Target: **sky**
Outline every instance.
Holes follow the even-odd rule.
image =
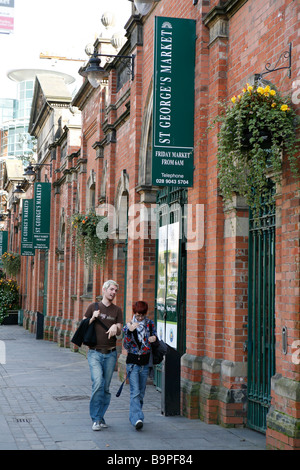
[[[55,60],[39,59],[40,53],[58,56],[64,56],[74,59],[89,59],[85,53],[85,46],[93,43],[98,36],[109,37],[115,31],[121,31],[130,16],[132,3],[127,0],[15,0],[14,15],[14,32],[10,34],[0,34],[0,98],[16,98],[16,83],[7,78],[7,72],[12,69],[33,68],[53,68],[67,73],[66,66],[71,67],[71,75],[76,75],[81,63],[77,62],[72,64]],[[115,28],[107,32],[101,22],[102,13],[114,10],[118,12],[115,16]]]

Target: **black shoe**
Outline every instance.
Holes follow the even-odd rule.
[[[135,425],[136,430],[138,430],[142,429],[143,425],[143,421],[142,420],[138,420]]]

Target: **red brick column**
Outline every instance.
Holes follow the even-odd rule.
[[[209,39],[205,37],[205,42],[209,44],[209,57],[204,47],[201,52],[199,81],[196,82],[204,96],[196,89],[196,97],[200,97],[196,107],[195,129],[200,135],[199,141],[199,157],[195,156],[196,166],[195,175],[196,187],[189,191],[188,203],[196,201],[205,205],[204,217],[205,235],[205,245],[196,255],[188,252],[187,327],[187,352],[182,359],[182,412],[190,417],[199,417],[208,423],[220,422],[226,426],[245,425],[247,368],[245,346],[247,339],[246,319],[247,315],[248,229],[248,211],[244,209],[239,199],[224,218],[223,202],[218,193],[217,160],[217,126],[213,127],[207,134],[207,114],[210,121],[221,111],[217,102],[227,99],[228,51],[228,23],[226,17],[217,15],[206,22],[209,29]],[[201,109],[201,113],[197,121],[197,109]]]
[[[207,219],[208,214],[207,195],[207,140],[209,85],[209,50],[207,46],[209,42],[209,30],[203,25],[201,19],[209,9],[202,4],[193,9],[193,13],[197,15],[196,30],[197,39],[196,46],[195,89],[194,160],[194,186],[188,190],[188,206],[190,214],[187,228],[189,233],[197,231],[197,204],[204,208],[201,216],[200,229],[203,235],[203,245],[193,247],[192,239],[188,236],[187,251],[186,328],[186,352],[181,359],[181,413],[190,418],[200,418],[200,403],[199,399],[200,387],[203,375],[203,359],[205,352],[206,278],[205,279],[206,261]]]
[[[47,308],[46,315],[44,319],[44,338],[51,341],[56,341],[56,336],[55,332],[56,324],[56,318],[59,310],[57,301],[58,295],[58,288],[56,287],[62,285],[57,279],[58,274],[57,269],[57,255],[56,251],[57,245],[58,228],[59,218],[59,201],[60,195],[51,184],[51,206],[50,229],[50,242],[48,254],[48,275],[47,298]],[[57,148],[56,150],[56,159],[52,160],[52,183],[56,181],[57,177],[55,171],[59,165],[60,155]]]
[[[224,216],[223,203],[218,194],[217,163],[217,128],[208,133],[207,148],[208,148],[207,159],[206,187],[205,236],[206,261],[205,272],[205,327],[204,356],[202,362],[202,379],[199,392],[199,416],[208,423],[214,423],[218,422],[219,406],[219,395],[221,364],[224,353],[224,305],[223,300],[224,290]],[[209,59],[209,119],[213,119],[219,111],[218,102],[226,98],[227,88],[227,68],[228,40],[225,36],[220,34],[220,30],[210,30]]]
[[[224,352],[221,367],[219,398],[219,421],[225,426],[245,425],[247,408],[247,353],[246,348],[248,336],[247,324],[248,312],[248,245],[249,217],[248,210],[241,197],[236,197],[232,208],[226,215],[224,231],[224,335]]]
[[[276,351],[276,375],[272,378],[271,387],[272,405],[267,417],[266,444],[269,449],[300,450],[300,296],[300,268],[299,264],[300,254],[299,242],[300,238],[299,219],[300,210],[299,187],[299,178],[293,178],[284,157],[283,174],[281,188],[277,188],[279,193],[276,203],[276,280],[275,317]],[[281,88],[285,91],[292,94],[292,105],[300,115],[299,94],[299,82],[298,78],[299,68],[300,46],[299,29],[300,7],[299,2],[286,2],[284,10],[278,1],[276,14],[282,21],[276,21],[276,38],[281,32],[285,39],[285,45],[292,41],[292,65],[291,78],[287,79],[285,75],[281,75]],[[283,332],[285,330],[287,342],[285,346]]]
[[[300,330],[299,326],[300,310],[300,302],[299,298],[300,284],[299,259],[300,255],[299,242],[300,237],[299,222],[300,204],[299,185],[286,173],[281,190],[281,196],[277,200],[277,216],[278,223],[276,234],[276,295],[275,308],[276,318],[275,322],[276,334],[276,373],[271,382],[272,405],[267,417],[267,426],[266,437],[267,449],[300,450]],[[283,330],[286,331],[287,342],[285,348]]]

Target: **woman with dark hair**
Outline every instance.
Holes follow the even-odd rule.
[[[124,339],[124,347],[127,351],[126,368],[130,386],[130,408],[129,419],[133,426],[138,430],[143,427],[144,414],[142,410],[149,368],[149,363],[151,347],[150,343],[156,341],[156,329],[153,321],[147,318],[148,304],[143,301],[137,301],[133,306],[133,317],[131,321],[125,325],[123,329],[125,334]]]

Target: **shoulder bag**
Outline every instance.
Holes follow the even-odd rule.
[[[161,363],[164,357],[167,353],[167,345],[163,340],[159,340],[157,336],[156,337],[156,341],[152,343],[150,343],[151,345],[152,357],[153,365],[157,365]],[[150,336],[152,336],[152,328],[151,321],[149,325],[150,331]]]

